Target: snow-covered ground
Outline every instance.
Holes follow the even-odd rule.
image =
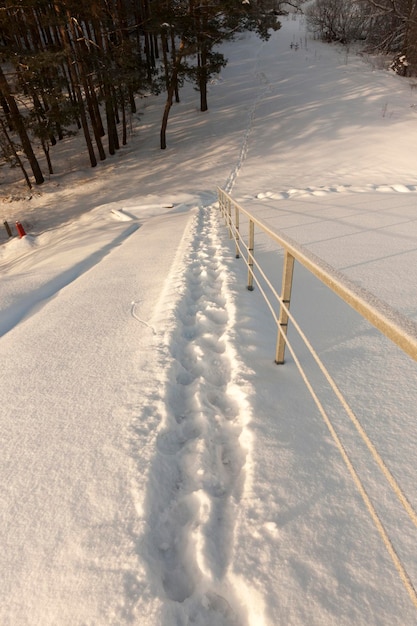
[[[210,87],[208,114],[198,112],[196,92],[188,85],[170,117],[167,151],[158,150],[158,129],[164,97],[143,99],[139,116],[133,119],[130,144],[92,171],[75,143],[59,145],[54,176],[31,194],[2,170],[2,220],[21,220],[29,235],[0,245],[0,407],[1,624],[5,626],[99,626],[133,624],[144,626],[409,625],[417,623],[416,479],[417,437],[417,365],[300,267],[296,266],[291,311],[347,399],[360,427],[356,429],[290,324],[289,337],[339,439],[333,438],[289,354],[283,367],[274,365],[276,328],[258,290],[246,291],[246,266],[236,258],[216,205],[216,185],[227,189],[241,204],[410,319],[416,321],[417,236],[416,95],[412,82],[373,67],[365,58],[307,39],[303,18],[288,18],[266,44],[247,34],[226,47],[229,64]],[[261,236],[255,246],[257,259],[279,280],[283,256]],[[342,457],[346,453],[359,480],[355,481]],[[71,174],[63,174],[62,160],[71,165]]]

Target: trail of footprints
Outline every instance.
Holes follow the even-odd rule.
[[[369,192],[388,193],[411,193],[417,191],[417,187],[414,183],[406,185],[401,183],[396,184],[388,184],[384,185],[370,184],[362,186],[341,185],[314,187],[310,187],[303,189],[292,188],[285,191],[268,191],[256,193],[256,198],[262,200],[275,200],[286,199],[296,197],[303,197],[314,196],[318,197],[325,196],[336,193],[365,193]]]
[[[158,461],[163,470],[158,519],[153,530],[154,546],[158,554],[163,589],[169,599],[182,602],[194,595],[200,598],[203,606],[218,614],[218,624],[237,625],[237,618],[229,602],[219,591],[225,583],[233,542],[234,508],[238,503],[243,481],[245,453],[239,442],[242,426],[239,419],[239,407],[237,401],[227,391],[233,375],[233,359],[229,356],[227,296],[222,276],[221,253],[216,243],[216,232],[209,209],[203,208],[200,212],[186,270],[184,294],[176,310],[176,329],[170,341],[170,350],[173,362],[165,398],[166,415],[164,427],[157,437]]]

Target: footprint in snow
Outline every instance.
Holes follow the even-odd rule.
[[[331,193],[368,193],[373,191],[380,193],[409,193],[417,191],[416,185],[406,185],[402,183],[390,185],[367,185],[354,187],[350,185],[334,185],[330,187],[308,187],[304,189],[300,189],[292,188],[285,191],[277,192],[260,192],[255,195],[256,199],[267,200],[277,200],[305,196],[323,197]]]
[[[156,441],[157,456],[151,480],[161,487],[151,491],[149,522],[150,535],[162,588],[168,599],[176,602],[193,601],[201,586],[206,590],[207,626],[232,626],[239,623],[230,603],[215,592],[213,581],[218,585],[227,579],[232,551],[235,519],[234,510],[242,492],[245,473],[246,452],[240,442],[242,427],[240,419],[243,409],[231,394],[234,373],[233,348],[228,345],[229,320],[227,285],[222,277],[222,248],[218,241],[218,215],[209,209],[202,209],[196,219],[195,233],[189,249],[189,265],[184,274],[183,293],[173,314],[175,325],[166,347],[172,363],[161,400],[167,408],[161,412],[165,417]],[[204,614],[196,614],[194,624],[205,624]]]

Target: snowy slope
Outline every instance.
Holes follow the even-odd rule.
[[[372,455],[290,325],[289,335],[386,532],[384,536],[367,508],[338,448],[290,357],[280,368],[273,363],[276,329],[258,291],[246,291],[246,266],[237,259],[215,205],[216,184],[225,188],[245,206],[411,319],[416,320],[416,175],[414,165],[416,95],[407,81],[385,71],[376,71],[359,56],[307,39],[303,19],[289,17],[266,44],[247,34],[226,48],[230,63],[210,87],[209,113],[197,112],[195,92],[188,86],[170,121],[167,152],[158,151],[157,132],[163,98],[146,98],[130,144],[92,172],[66,144],[61,153],[74,169],[64,177],[57,157],[57,173],[29,199],[16,200],[16,184],[4,186],[3,219],[23,221],[29,234],[0,247],[0,407],[1,589],[0,624],[15,626],[62,626],[139,624],[145,626],[407,625],[417,622],[412,588],[417,584],[416,529],[381,470],[380,458],[413,509],[417,507],[415,480],[417,365],[298,266],[291,309],[345,396],[378,454]],[[283,256],[262,236],[256,243],[256,257],[279,278]]]

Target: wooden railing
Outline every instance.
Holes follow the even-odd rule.
[[[248,289],[252,290],[259,274],[268,285],[274,297],[279,304],[279,317],[275,312],[276,306],[268,298],[267,303],[277,323],[278,331],[275,363],[283,363],[286,339],[293,278],[294,261],[297,261],[380,331],[417,362],[417,324],[404,316],[368,291],[358,286],[326,263],[285,235],[273,230],[261,220],[242,207],[224,191],[218,187],[219,207],[229,229],[230,236],[235,240],[236,256],[243,256],[248,268]],[[271,280],[256,261],[255,252],[255,227],[280,246],[284,252],[284,261],[281,294],[278,294],[272,286]],[[241,215],[247,216],[248,224],[247,238],[240,232]]]
[[[235,242],[236,257],[243,257],[248,269],[247,287],[251,291],[257,285],[274,317],[278,330],[275,359],[276,363],[283,363],[285,348],[289,348],[295,364],[334,441],[392,561],[411,600],[417,610],[417,594],[416,589],[383,523],[375,505],[369,496],[363,482],[348,453],[338,432],[310,380],[305,367],[288,340],[287,331],[289,320],[302,339],[341,406],[385,478],[402,508],[400,515],[405,511],[417,530],[417,513],[398,482],[391,472],[331,375],[290,311],[294,264],[297,261],[412,358],[417,361],[417,324],[405,317],[364,289],[360,288],[340,273],[283,234],[272,230],[269,226],[242,207],[223,190],[218,189],[219,207],[230,233]],[[257,231],[265,234],[283,249],[284,260],[280,295],[273,286],[274,277],[268,276],[255,257],[255,238]],[[247,228],[246,237],[241,231],[242,215],[245,219]]]

